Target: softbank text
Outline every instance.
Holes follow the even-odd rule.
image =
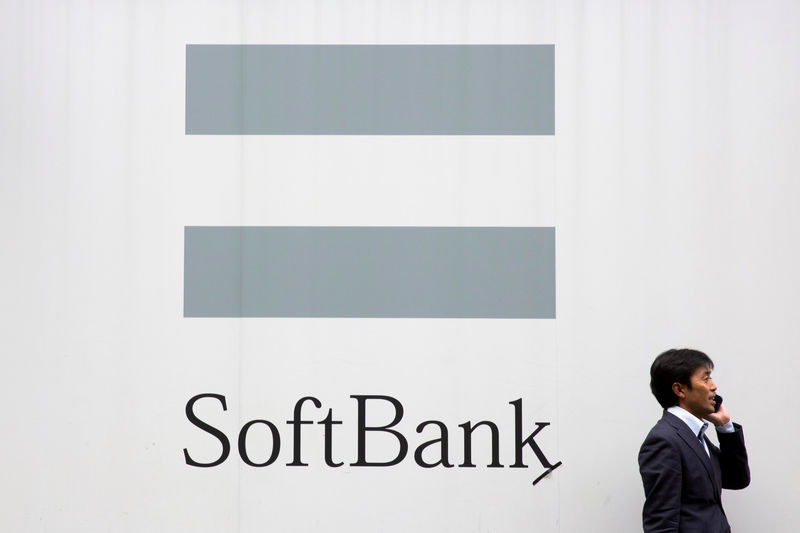
[[[405,460],[409,451],[409,440],[397,427],[404,415],[403,404],[394,397],[383,395],[350,395],[356,403],[357,424],[355,429],[357,445],[356,459],[348,465],[352,467],[391,467]],[[442,421],[427,420],[417,424],[416,433],[434,433],[436,438],[422,442],[415,449],[413,455],[415,463],[423,468],[444,467],[474,468],[473,453],[473,433],[480,428],[484,435],[487,431],[491,444],[491,459],[486,468],[505,468],[500,459],[501,432],[497,424],[487,420],[477,422],[467,421],[460,424],[463,448],[462,461],[456,466],[450,458],[450,430]],[[305,467],[309,465],[303,459],[303,425],[320,424],[324,429],[324,462],[328,467],[337,468],[346,464],[334,455],[334,426],[343,425],[343,421],[334,419],[333,409],[329,408],[323,418],[319,412],[316,421],[304,418],[304,407],[308,403],[318,410],[322,409],[322,402],[314,396],[305,396],[296,401],[292,419],[285,422],[292,427],[292,461],[285,466]],[[281,434],[277,426],[268,420],[256,419],[243,424],[238,434],[238,453],[244,463],[253,467],[265,467],[277,462],[281,447]],[[524,430],[522,398],[508,402],[513,408],[514,435],[512,440],[514,461],[508,468],[529,468],[525,461],[525,452],[532,452],[544,471],[533,481],[534,485],[563,463],[550,461],[534,439],[551,424],[547,422],[535,422],[532,431]],[[213,467],[223,464],[230,455],[231,444],[224,432],[199,418],[194,411],[196,402],[205,399],[216,400],[226,412],[227,404],[224,394],[202,393],[190,398],[185,407],[186,418],[196,427],[218,439],[222,447],[221,454],[214,461],[202,462],[194,459],[187,448],[183,449],[185,464],[196,467]],[[368,460],[367,442],[369,433],[384,433],[397,440],[398,450],[394,457]],[[271,438],[271,448],[258,460],[253,460],[247,450],[248,433],[257,425],[264,426]],[[367,412],[370,405],[375,406],[377,402],[389,403],[394,412],[392,420],[380,425],[367,425]],[[305,413],[308,418],[308,406]],[[428,450],[427,458],[423,455]]]

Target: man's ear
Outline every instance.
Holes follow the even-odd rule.
[[[673,392],[677,397],[682,399],[686,397],[685,389],[684,385],[678,382],[674,382],[672,385],[672,390]]]

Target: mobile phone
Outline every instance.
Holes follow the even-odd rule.
[[[714,410],[714,412],[718,412],[722,403],[723,399],[720,395],[715,395],[714,400],[715,405]]]

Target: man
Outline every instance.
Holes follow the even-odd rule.
[[[690,349],[673,349],[660,354],[651,365],[651,391],[664,409],[663,416],[651,430],[640,449],[638,460],[646,498],[643,510],[643,524],[645,533],[728,533],[730,528],[721,503],[721,488],[741,489],[749,485],[750,477],[747,455],[741,426],[733,423],[724,403],[715,411],[716,386],[711,378],[713,363],[705,353]],[[716,427],[720,448],[715,447],[703,433],[710,422]]]

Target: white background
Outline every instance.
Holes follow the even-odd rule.
[[[0,447],[0,528],[4,531],[494,531],[639,532],[643,494],[636,464],[637,447],[661,412],[648,390],[648,369],[654,355],[674,345],[705,349],[717,364],[715,377],[732,415],[745,426],[753,480],[750,488],[722,495],[735,531],[789,532],[800,499],[797,412],[800,233],[800,142],[800,7],[792,2],[532,2],[528,1],[278,2],[2,2],[0,9],[0,392],[4,423]],[[187,225],[349,225],[556,226],[557,243],[557,320],[182,319],[183,226]],[[186,43],[421,44],[556,43],[556,135],[547,137],[184,136],[184,64]],[[321,427],[304,428],[304,468],[291,467],[290,416],[295,400],[310,393],[323,400],[323,411],[306,406],[307,418],[319,421],[330,407],[345,424],[336,429],[335,458],[355,461],[355,404],[349,394],[389,394],[403,401],[407,414],[401,426],[412,447],[428,439],[413,432],[417,423],[433,418],[449,424],[452,462],[461,462],[460,422],[490,419],[501,425],[501,462],[513,462],[511,400],[523,397],[526,422],[552,421],[537,439],[550,460],[565,464],[535,487],[536,459],[526,451],[530,469],[421,469],[410,458],[394,468],[329,468],[323,465]],[[235,453],[236,433],[244,421],[263,417],[278,425],[283,437],[280,461],[262,470],[242,465]],[[215,458],[219,445],[184,419],[185,401],[203,391],[227,395],[227,413],[210,400],[202,415],[226,431],[235,448],[224,466],[193,469],[183,462],[183,447],[203,461]],[[475,445],[475,463],[486,464],[488,445]]]

